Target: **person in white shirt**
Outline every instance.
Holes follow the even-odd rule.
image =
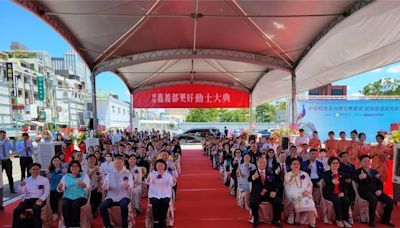
[[[138,167],[136,163],[137,163],[137,159],[136,158],[133,154],[129,156],[129,158],[127,168],[128,168],[133,178],[133,186],[131,196],[132,204],[140,214],[142,212],[141,203],[142,183],[142,171],[141,167]]]
[[[109,152],[105,154],[105,162],[104,162],[101,164],[101,168],[105,176],[106,175],[107,175],[113,171],[115,167],[113,160],[113,158],[112,153]]]
[[[22,141],[17,142],[16,147],[16,151],[20,158],[21,175],[21,179],[25,179],[27,173],[28,178],[31,175],[29,171],[30,166],[33,162],[32,155],[33,157],[34,148],[32,144],[31,140],[29,140],[29,136],[28,133],[23,133],[22,136]]]
[[[46,200],[49,196],[50,192],[50,185],[48,179],[40,175],[41,165],[37,163],[32,163],[29,168],[31,176],[26,179],[21,181],[21,184],[18,189],[18,192],[25,195],[24,201],[19,204],[19,206],[14,209],[13,216],[13,222],[12,227],[17,228],[21,227],[20,214],[27,209],[32,209],[33,211],[34,228],[42,228],[41,212],[41,208],[46,204]]]
[[[83,152],[79,151],[74,151],[74,159],[78,161],[81,165],[82,171],[86,173],[88,168],[88,164],[86,159],[84,159],[84,157]]]
[[[105,177],[105,180],[103,184],[103,191],[107,191],[105,199],[100,206],[100,210],[103,221],[104,226],[107,228],[111,227],[108,209],[114,206],[120,206],[122,228],[128,228],[128,206],[130,202],[130,194],[133,187],[133,178],[130,172],[124,166],[124,157],[115,157],[115,169]]]
[[[34,149],[33,156],[33,162],[38,163],[38,145],[41,141],[41,136],[39,133],[37,136],[36,134],[35,140],[32,144]]]
[[[297,148],[297,152],[301,152],[303,148],[302,147],[303,144],[308,144],[309,142],[309,138],[305,133],[303,129],[300,129],[299,132],[300,135],[296,137],[295,142],[296,143],[294,143]]]
[[[150,173],[147,179],[147,183],[149,184],[149,191],[148,196],[152,207],[154,222],[154,228],[162,228],[166,227],[166,217],[169,206],[169,203],[172,196],[172,187],[176,184],[176,180],[169,172],[165,172],[167,165],[165,161],[160,159],[156,161],[155,170]]]

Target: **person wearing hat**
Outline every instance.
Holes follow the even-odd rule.
[[[384,212],[382,218],[382,223],[390,227],[395,227],[395,225],[391,223],[391,216],[394,204],[393,200],[383,192],[383,184],[379,172],[376,170],[371,168],[371,160],[369,155],[362,155],[358,158],[360,159],[361,168],[357,169],[353,177],[354,181],[358,183],[358,189],[356,189],[362,199],[368,201],[369,205],[369,227],[375,227],[376,223],[376,218],[375,213],[377,206],[378,201],[384,204]]]
[[[28,133],[23,133],[22,136],[22,141],[17,142],[16,147],[16,151],[20,158],[21,178],[22,180],[25,179],[26,175],[29,177],[31,175],[29,171],[29,167],[33,162],[33,158],[32,158],[34,150],[33,144],[32,143],[30,139],[29,141],[29,137]]]

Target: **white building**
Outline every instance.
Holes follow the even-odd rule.
[[[127,102],[119,100],[117,96],[110,93],[105,93],[99,92],[96,97],[97,105],[97,115],[98,121],[100,125],[104,125],[108,128],[127,128],[130,124],[130,104]]]

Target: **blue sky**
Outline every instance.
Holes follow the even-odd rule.
[[[24,9],[11,2],[0,0],[0,20],[2,23],[2,29],[0,29],[0,50],[9,50],[11,42],[16,41],[20,42],[28,46],[30,50],[44,50],[50,53],[52,57],[62,56],[65,51],[71,49],[70,45],[56,32],[45,23]],[[388,77],[400,79],[400,63],[397,63],[343,80],[333,83],[336,85],[348,85],[348,95],[359,95],[359,90],[368,83],[372,82],[384,77]],[[111,73],[103,73],[96,77],[97,86],[98,90],[112,92],[118,95],[122,100],[129,101],[129,93],[124,83],[118,77]]]

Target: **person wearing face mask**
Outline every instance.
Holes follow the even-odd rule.
[[[320,149],[320,153],[318,159],[317,157],[317,161],[321,162],[323,164],[324,168],[325,171],[329,170],[330,166],[329,168],[328,161],[328,157],[326,156],[327,154],[325,149]]]
[[[170,201],[172,196],[172,188],[176,183],[176,179],[170,174],[166,172],[167,165],[164,160],[158,159],[155,165],[155,170],[150,173],[146,181],[149,185],[149,190],[148,197],[152,206],[153,215],[154,221],[154,228],[162,228],[166,227],[166,218],[169,206]]]
[[[104,174],[107,175],[113,171],[115,166],[113,161],[113,157],[111,153],[109,152],[110,153],[106,153],[105,158],[105,163],[104,161],[101,165],[101,169],[102,169]]]
[[[121,222],[123,228],[128,228],[128,206],[130,202],[130,194],[133,187],[133,178],[130,172],[125,168],[124,163],[124,159],[121,157],[115,157],[115,169],[110,173],[106,176],[103,185],[103,190],[107,192],[105,199],[100,206],[100,210],[103,221],[104,226],[107,228],[111,227],[110,219],[108,209],[114,206],[119,206],[121,211]]]

